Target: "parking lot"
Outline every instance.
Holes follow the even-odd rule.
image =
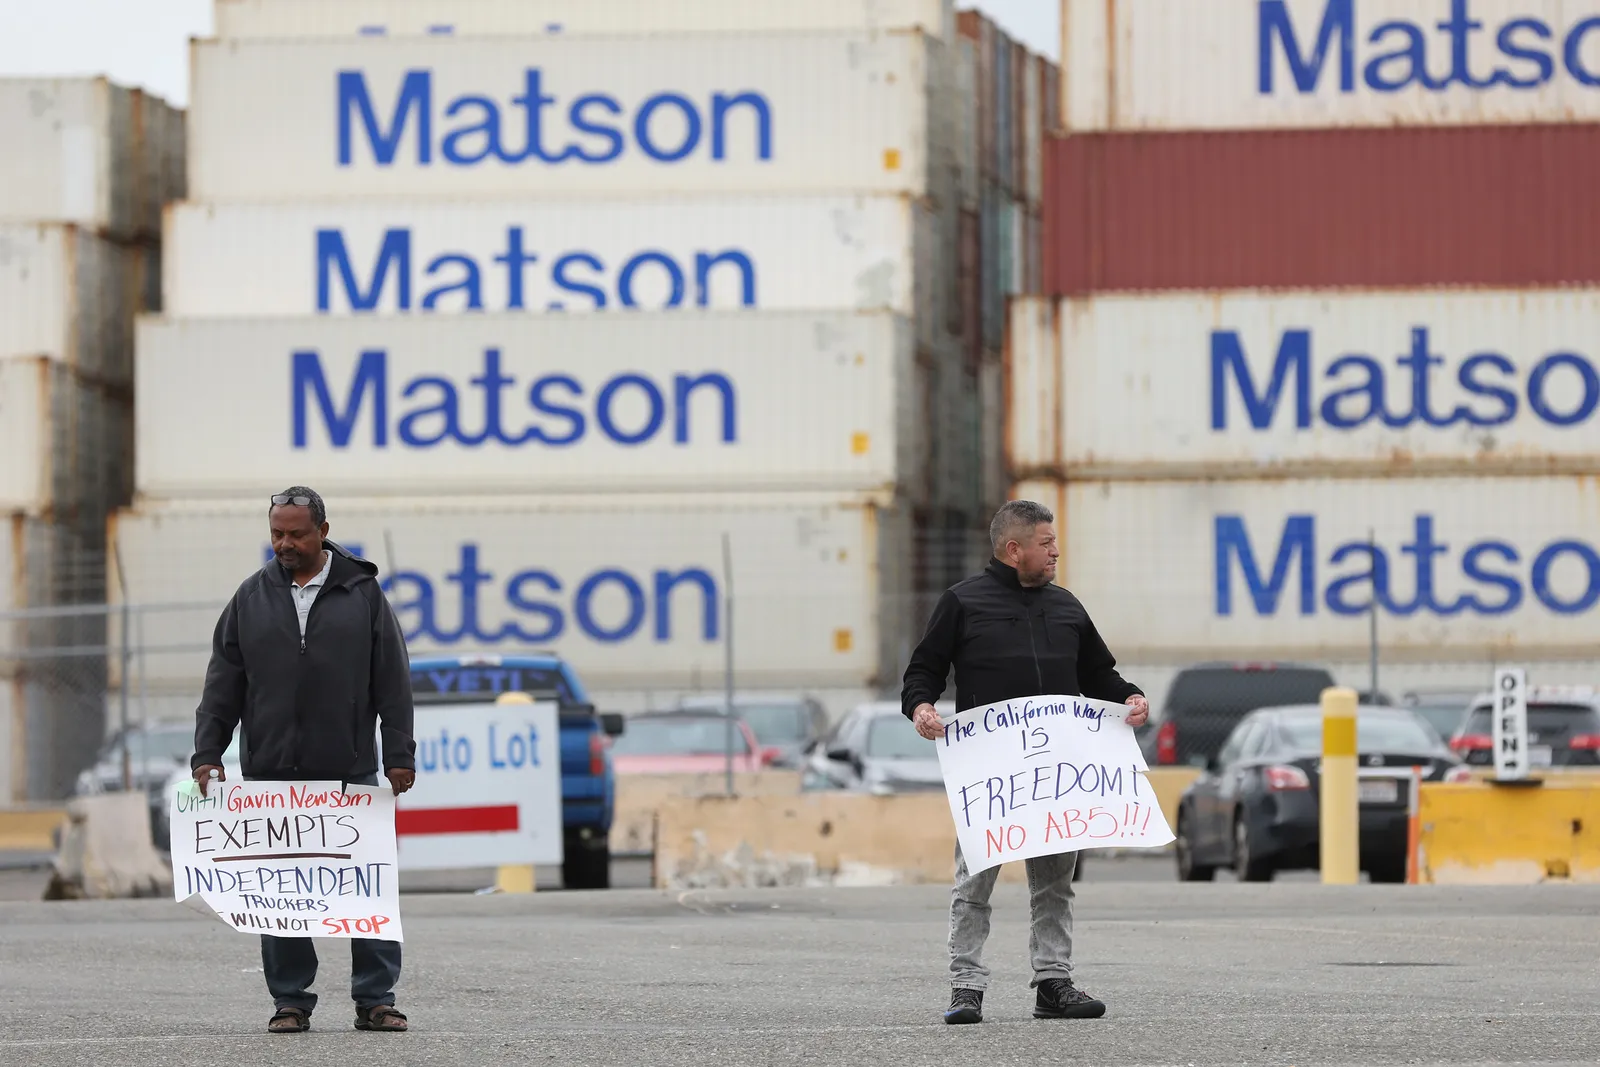
[[[408,1035],[361,1034],[351,1030],[344,946],[324,941],[323,1001],[309,1035],[273,1036],[262,1031],[269,1013],[254,941],[165,901],[0,904],[0,992],[9,1026],[0,1037],[0,1063],[40,1065],[294,1064],[356,1059],[423,1065],[514,1063],[707,1065],[769,1063],[877,1064],[1078,1062],[1111,1065],[1201,1064],[1592,1063],[1600,1058],[1593,928],[1600,887],[1324,887],[1300,879],[1265,885],[1177,885],[1161,863],[1106,861],[1081,887],[1076,933],[1080,983],[1110,1003],[1109,1017],[1095,1022],[1037,1022],[1030,1017],[1025,898],[1019,886],[999,888],[989,958],[995,972],[983,1027],[942,1026],[946,890],[940,886],[664,892],[642,889],[516,897],[412,892],[404,898],[408,957],[399,995],[414,1027]]]

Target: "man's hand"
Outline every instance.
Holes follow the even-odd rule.
[[[915,707],[913,715],[913,722],[919,734],[926,739],[935,740],[942,736],[945,727],[934,706],[930,704],[924,703]]]
[[[227,780],[224,768],[218,765],[202,765],[194,770],[193,775],[202,796],[207,796],[207,790],[210,782],[214,779],[219,782]]]
[[[414,786],[415,774],[413,770],[401,768],[390,768],[385,772],[395,795],[403,794]]]
[[[1132,710],[1127,716],[1125,720],[1130,727],[1141,727],[1148,720],[1149,712],[1149,703],[1146,697],[1139,695],[1129,696],[1125,702]]]

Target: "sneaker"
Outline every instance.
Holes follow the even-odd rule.
[[[1033,1013],[1035,1018],[1100,1018],[1106,1013],[1106,1005],[1083,991],[1076,988],[1070,979],[1053,978],[1042,980],[1037,989],[1036,1005]]]
[[[982,1010],[983,991],[958,987],[953,992],[949,1008],[944,1014],[944,1019],[947,1024],[973,1024],[982,1022]]]

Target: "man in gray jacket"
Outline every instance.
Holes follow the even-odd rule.
[[[295,487],[272,497],[267,514],[274,559],[240,585],[217,623],[203,694],[197,712],[193,774],[203,794],[209,782],[226,779],[221,760],[237,726],[240,731],[240,767],[246,780],[329,780],[376,786],[379,765],[374,736],[382,726],[382,767],[396,795],[414,784],[413,708],[408,655],[401,629],[376,579],[377,567],[329,540],[324,502],[311,488]],[[310,990],[318,965],[312,939],[261,936],[264,977],[276,1009],[267,1027],[271,1033],[305,1032],[317,999]],[[352,938],[352,989],[358,1030],[406,1030],[407,1018],[394,1007],[402,956],[399,942]]]

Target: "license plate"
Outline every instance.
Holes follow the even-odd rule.
[[[1547,745],[1534,745],[1529,747],[1529,761],[1532,766],[1545,767],[1551,767],[1553,756],[1552,747]]]
[[[1359,802],[1385,804],[1398,802],[1399,794],[1399,782],[1394,779],[1363,779],[1359,783]]]

